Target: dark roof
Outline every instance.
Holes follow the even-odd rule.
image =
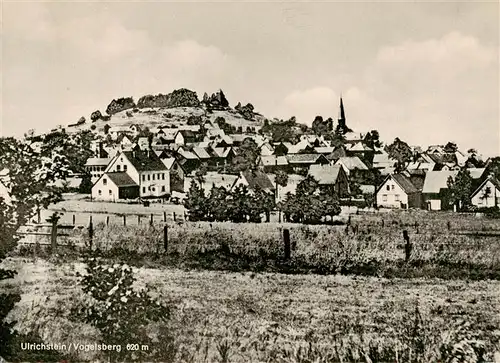
[[[419,191],[416,186],[412,183],[410,179],[402,174],[392,174],[391,176],[396,182],[407,194],[416,193]]]
[[[180,130],[179,132],[181,133],[183,137],[192,138],[196,137],[196,135],[193,131],[189,130]]]
[[[124,151],[123,153],[131,163],[137,171],[148,171],[167,170],[166,167],[159,157],[152,151]]]
[[[263,190],[273,190],[275,189],[273,184],[269,178],[265,173],[258,171],[244,171],[246,172],[242,172],[242,174],[248,183],[250,189],[255,189],[258,187]]]
[[[109,178],[115,185],[119,187],[138,186],[127,173],[123,172],[116,172],[112,173],[112,172],[105,173]]]
[[[474,191],[471,195],[471,198],[475,196],[483,187],[488,181],[492,183],[496,189],[500,191],[500,183],[495,177],[491,176],[490,176],[484,180]]]
[[[346,156],[346,152],[344,147],[342,146],[338,146],[340,147],[335,148],[335,150],[325,157],[329,160],[336,160],[340,158],[340,157],[344,157]]]

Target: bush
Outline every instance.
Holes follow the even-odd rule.
[[[146,357],[150,359],[161,356],[162,360],[172,360],[175,354],[173,342],[173,338],[165,334],[161,337],[161,341],[157,342],[146,333],[151,324],[168,321],[170,314],[169,308],[149,296],[150,291],[146,289],[138,290],[133,288],[135,278],[131,268],[125,264],[115,264],[111,266],[103,264],[97,258],[90,258],[87,262],[87,275],[83,276],[81,283],[83,291],[87,294],[88,299],[75,307],[73,312],[76,317],[82,318],[84,322],[89,323],[100,331],[102,343],[108,345],[120,345],[121,349],[106,351],[108,359],[121,361],[142,360]],[[148,345],[147,351],[125,349],[128,344]]]

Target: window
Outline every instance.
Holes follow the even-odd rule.
[[[121,166],[119,165],[117,165],[117,171],[120,172],[121,170]]]
[[[150,175],[148,173],[147,178],[147,180],[150,181]]]
[[[390,190],[390,186],[388,184],[386,187],[387,192],[388,191]]]
[[[105,178],[103,178],[103,185],[107,185],[107,179]]]
[[[112,190],[109,190],[109,194],[111,197],[112,193]]]
[[[178,167],[177,164],[174,164],[173,167],[174,170],[177,170]]]
[[[391,185],[391,190],[394,190],[395,186],[393,185]]]
[[[165,186],[162,186],[162,192],[165,192]]]
[[[155,180],[155,174],[152,174],[152,180]]]
[[[146,189],[144,186],[142,189],[143,193],[146,193]]]
[[[383,202],[387,202],[387,195],[385,194],[381,196],[383,197],[382,198]]]
[[[100,190],[98,190],[98,195],[102,195],[102,191]]]
[[[123,162],[123,158],[121,156],[120,161]]]
[[[146,179],[146,177],[143,173],[142,177],[142,181],[145,181]]]
[[[395,201],[397,202],[401,200],[398,198],[400,198],[399,194],[395,194]]]
[[[124,165],[123,168],[123,169],[126,173],[127,169],[127,165]]]
[[[162,180],[165,180],[165,173],[162,173]]]
[[[153,186],[151,189],[154,193],[155,189]]]

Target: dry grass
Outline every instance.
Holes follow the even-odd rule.
[[[444,281],[437,279],[394,279],[335,276],[235,273],[208,271],[183,271],[175,269],[153,269],[139,268],[138,272],[138,285],[150,285],[158,296],[175,307],[168,327],[176,339],[177,355],[174,361],[211,362],[251,362],[368,361],[367,357],[388,357],[392,361],[409,362],[409,349],[415,342],[411,331],[414,324],[415,308],[417,302],[422,319],[418,330],[423,346],[420,352],[420,361],[433,362],[441,359],[439,347],[447,346],[447,338],[458,344],[458,326],[464,326],[465,333],[484,341],[490,354],[499,349],[500,323],[500,283],[495,281],[468,282],[464,281]],[[5,260],[2,265],[16,269],[20,272],[16,280],[3,280],[0,286],[6,291],[21,289],[24,294],[22,300],[11,313],[11,318],[19,321],[17,328],[23,331],[37,328],[46,342],[96,342],[99,338],[97,332],[87,325],[70,321],[68,315],[71,305],[83,297],[74,270],[82,270],[82,263],[58,264],[40,260],[35,263],[18,258]],[[91,352],[73,356],[74,361],[98,358]],[[410,361],[416,361],[415,350]]]

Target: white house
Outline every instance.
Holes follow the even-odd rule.
[[[93,157],[86,160],[85,168],[86,172],[90,174],[91,176],[91,182],[94,183],[101,177],[106,169],[106,168],[112,159],[110,158],[95,158]]]
[[[140,188],[140,197],[160,197],[170,193],[170,174],[162,160],[152,151],[124,151],[117,154],[109,164],[105,171],[106,173],[113,172],[126,172],[130,177]]]
[[[379,187],[376,192],[377,205],[380,207],[405,209],[412,208],[421,208],[421,193],[410,180],[409,178],[402,174],[389,174]]]
[[[500,207],[500,183],[497,179],[493,177],[489,177],[472,193],[471,197],[471,201],[474,206],[481,207]]]
[[[447,183],[450,176],[453,180],[459,172],[457,171],[428,171],[426,174],[422,191],[423,197],[423,201],[427,210],[440,210],[443,208],[442,203],[444,195],[443,191],[449,188],[448,187]]]
[[[119,199],[134,199],[139,197],[139,186],[126,172],[108,172],[103,174],[93,186],[91,194],[93,200],[104,201],[110,201],[114,202]]]

